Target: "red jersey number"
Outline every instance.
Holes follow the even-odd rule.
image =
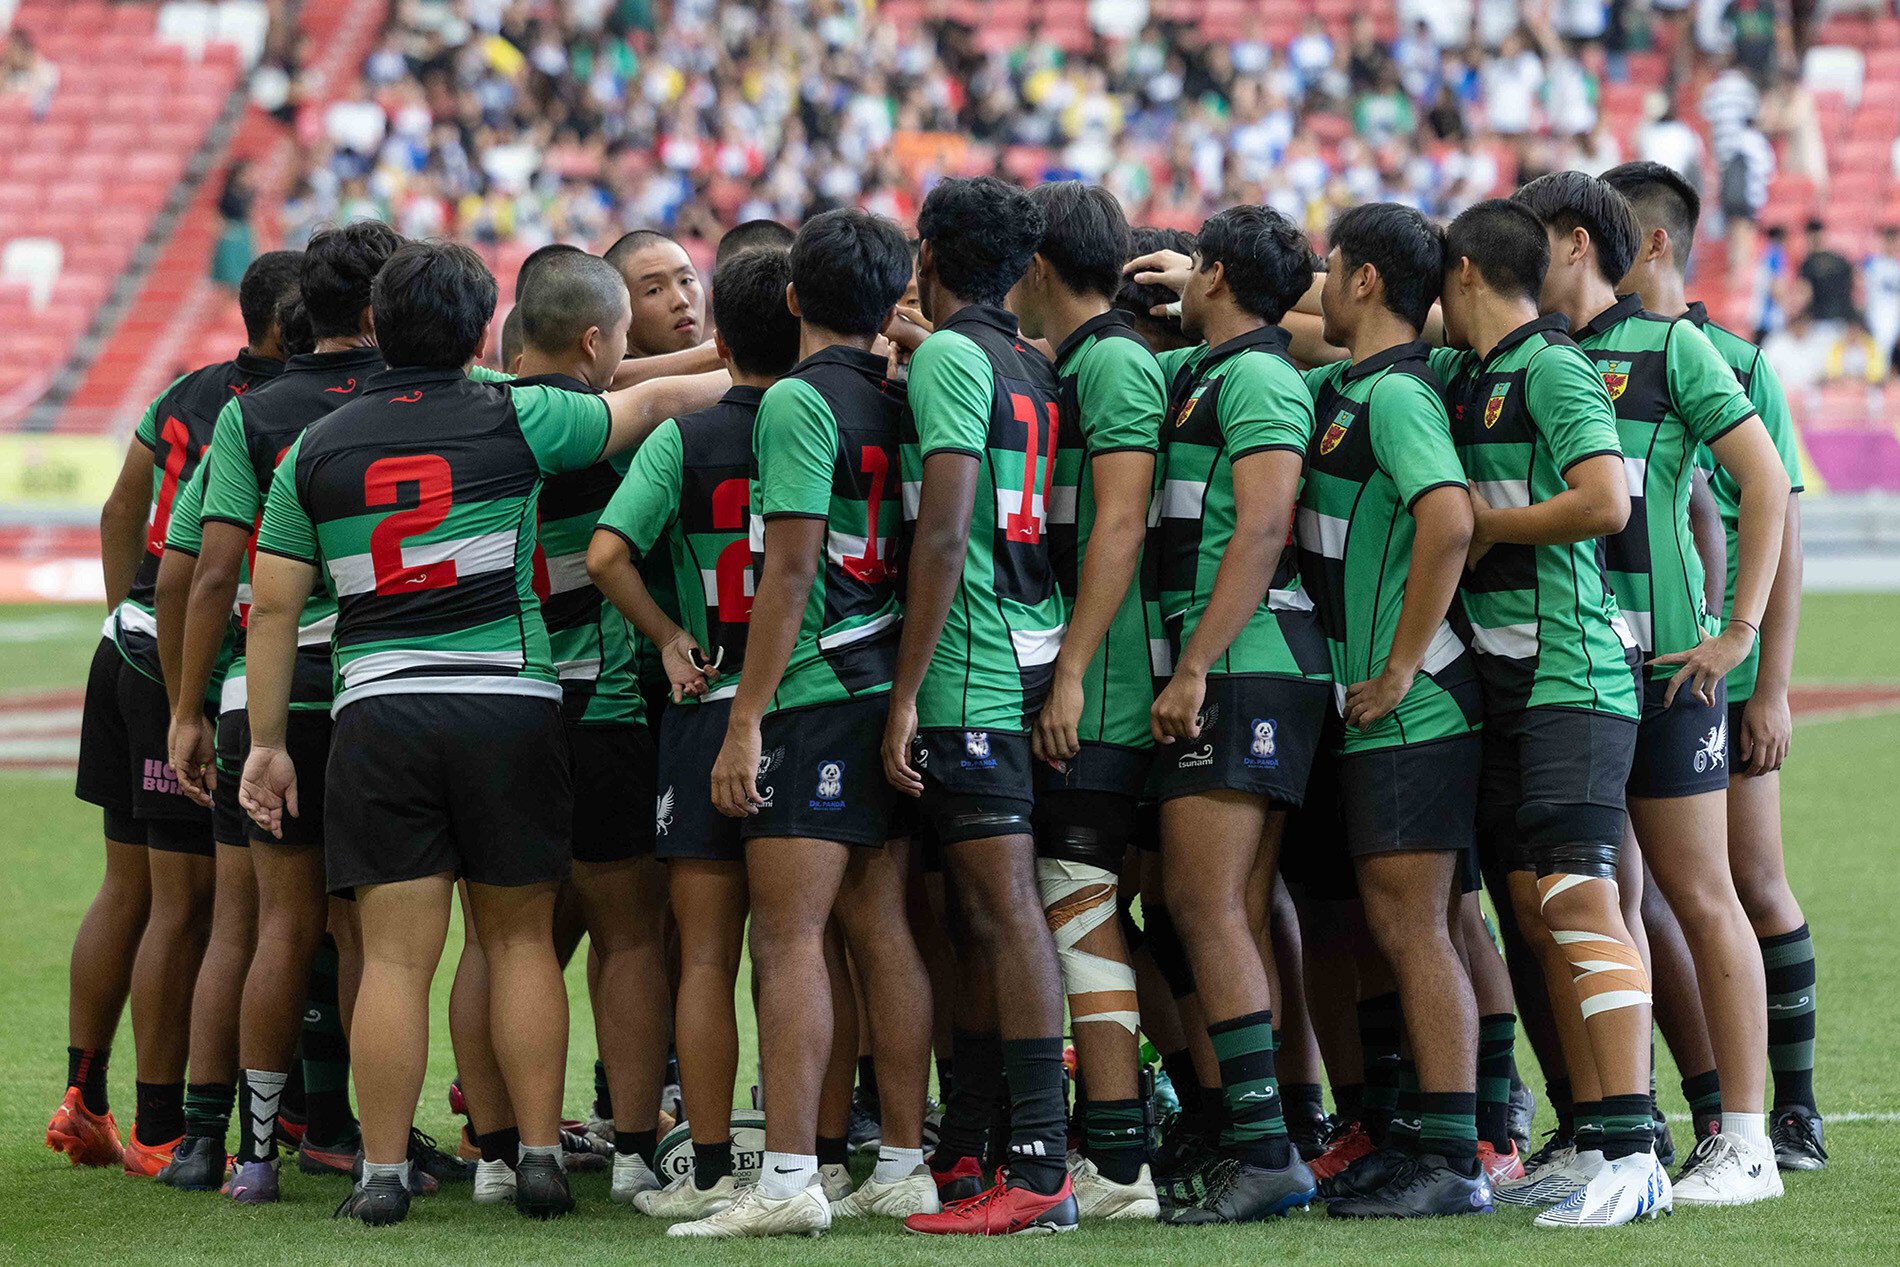
[[[1043,517],[1035,513],[1034,498],[1038,491],[1044,500],[1044,511],[1057,448],[1058,409],[1055,402],[1046,402],[1046,438],[1038,426],[1033,402],[1023,394],[1010,393],[1015,420],[1026,425],[1027,439],[1020,507],[1006,516],[1005,536],[1008,541],[1037,545],[1042,539]],[[1036,489],[1040,455],[1040,490]]]
[[[452,558],[414,567],[404,564],[403,540],[436,528],[447,518],[452,504],[452,474],[448,460],[433,454],[415,454],[381,459],[371,464],[365,474],[365,501],[371,507],[395,505],[401,500],[402,485],[415,485],[418,505],[388,514],[371,532],[371,553],[377,595],[397,594],[454,586],[457,566]]]

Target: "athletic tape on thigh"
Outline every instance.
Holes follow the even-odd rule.
[[[1117,882],[1114,873],[1096,866],[1055,858],[1037,859],[1038,883],[1045,914],[1052,932],[1074,1023],[1113,1022],[1134,1034],[1139,1020],[1135,975],[1131,966],[1079,950],[1078,945],[1090,932],[1114,919],[1117,911]]]
[[[1635,946],[1609,933],[1598,931],[1557,928],[1552,922],[1548,907],[1552,898],[1579,885],[1594,882],[1609,884],[1614,892],[1615,881],[1568,874],[1539,877],[1537,881],[1541,910],[1553,938],[1571,966],[1583,1018],[1604,1012],[1651,1002],[1650,984]]]

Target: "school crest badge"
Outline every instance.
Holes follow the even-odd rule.
[[[1619,399],[1627,388],[1632,365],[1630,361],[1610,361],[1599,363],[1599,370],[1606,389],[1612,400]]]
[[[1352,411],[1342,409],[1328,426],[1321,439],[1319,451],[1322,455],[1329,454],[1344,440],[1352,420]]]
[[[1483,416],[1483,425],[1488,430],[1493,429],[1501,417],[1510,386],[1508,382],[1496,384],[1485,404]]]

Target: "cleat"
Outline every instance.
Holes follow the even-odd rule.
[[[1819,1114],[1797,1104],[1775,1111],[1769,1134],[1779,1169],[1786,1171],[1808,1171],[1824,1169],[1829,1155],[1823,1145],[1823,1120]]]
[[[414,1170],[424,1173],[439,1185],[443,1183],[469,1183],[474,1179],[474,1163],[444,1152],[432,1137],[412,1127],[410,1132],[408,1157]]]
[[[448,1106],[452,1116],[469,1117],[465,1096],[460,1085],[459,1075],[451,1081],[447,1093]]]
[[[860,1087],[854,1092],[847,1134],[847,1144],[855,1152],[876,1152],[881,1144],[881,1124],[879,1118],[879,1104]]]
[[[1534,1092],[1517,1078],[1514,1072],[1507,1107],[1507,1134],[1517,1142],[1521,1151],[1529,1148],[1533,1123],[1538,1100]]]
[[[993,1186],[970,1199],[946,1207],[935,1213],[917,1213],[906,1218],[902,1225],[907,1232],[925,1235],[968,1235],[991,1236],[1052,1234],[1076,1230],[1078,1214],[1071,1181],[1066,1173],[1056,1194],[1046,1195],[1010,1185],[1004,1173]]]
[[[898,1180],[883,1183],[869,1177],[858,1188],[831,1202],[831,1215],[834,1219],[870,1216],[906,1218],[914,1214],[936,1214],[942,1207],[936,1186],[926,1166],[920,1166],[909,1175]]]
[[[851,1195],[853,1188],[853,1182],[846,1165],[838,1163],[819,1166],[818,1174],[818,1185],[821,1189],[828,1205]]]
[[[1078,1217],[1083,1221],[1154,1220],[1160,1217],[1159,1199],[1149,1165],[1143,1164],[1135,1181],[1128,1184],[1117,1183],[1106,1178],[1091,1159],[1071,1153],[1069,1170],[1076,1198]]]
[[[1783,1195],[1784,1187],[1772,1148],[1752,1144],[1734,1133],[1720,1133],[1704,1138],[1676,1182],[1674,1194],[1677,1203],[1692,1206],[1728,1206],[1748,1204]]]
[[[1365,1219],[1445,1217],[1492,1212],[1492,1189],[1481,1168],[1469,1178],[1455,1171],[1441,1155],[1427,1154],[1410,1158],[1377,1192],[1333,1201],[1328,1208],[1329,1217]]]
[[[85,1108],[79,1087],[69,1087],[47,1126],[45,1140],[47,1147],[65,1155],[74,1166],[106,1166],[122,1164],[124,1148],[112,1113],[96,1114]]]
[[[1481,1140],[1478,1145],[1478,1157],[1487,1179],[1494,1189],[1501,1184],[1522,1179],[1526,1173],[1515,1140],[1509,1141],[1511,1146],[1509,1153],[1499,1154],[1488,1141]]]
[[[1659,1109],[1652,1115],[1652,1152],[1662,1166],[1666,1169],[1674,1164],[1676,1153],[1674,1142],[1666,1120]]]
[[[1287,1133],[1303,1160],[1310,1163],[1323,1155],[1330,1139],[1339,1124],[1336,1117],[1322,1114],[1315,1116],[1288,1117],[1286,1121]]]
[[[391,1225],[402,1221],[408,1215],[411,1199],[409,1190],[393,1176],[379,1176],[373,1180],[356,1185],[337,1208],[332,1217],[353,1219],[371,1227]]]
[[[516,1181],[514,1203],[518,1212],[527,1217],[546,1220],[567,1215],[575,1209],[575,1202],[565,1173],[558,1160],[542,1155],[530,1155],[522,1158],[515,1168]]]
[[[1317,1180],[1325,1180],[1334,1178],[1360,1159],[1379,1150],[1359,1122],[1341,1123],[1332,1133],[1321,1156],[1311,1162],[1310,1167]]]
[[[297,1154],[298,1170],[303,1174],[317,1176],[354,1176],[360,1147],[360,1139],[352,1139],[333,1146],[317,1144],[306,1137]]]
[[[831,1221],[830,1209],[818,1186],[813,1184],[790,1198],[774,1199],[763,1196],[755,1184],[740,1188],[724,1208],[697,1220],[673,1224],[666,1230],[669,1236],[713,1238],[762,1237],[784,1235],[817,1236],[829,1228]]]
[[[304,1115],[286,1111],[280,1111],[274,1125],[274,1137],[277,1144],[284,1149],[295,1151],[300,1145],[307,1131],[307,1120]]]
[[[236,1164],[220,1192],[238,1204],[252,1205],[271,1204],[280,1200],[278,1165],[277,1158],[267,1160]]]
[[[1571,1137],[1561,1135],[1556,1131],[1546,1132],[1545,1141],[1541,1147],[1523,1160],[1527,1174],[1532,1174],[1549,1165],[1562,1154],[1562,1161],[1566,1161],[1575,1151],[1574,1141]]]
[[[965,1157],[958,1159],[951,1169],[940,1172],[932,1169],[932,1177],[937,1187],[940,1206],[947,1206],[955,1202],[973,1198],[983,1192],[982,1169],[977,1159]]]
[[[563,1155],[564,1169],[574,1173],[590,1172],[608,1169],[616,1153],[611,1134],[603,1139],[563,1128],[559,1137]]]
[[[222,1186],[230,1169],[222,1138],[185,1135],[173,1152],[171,1161],[155,1175],[158,1182],[181,1191],[216,1191]]]
[[[1370,1195],[1378,1190],[1399,1172],[1411,1155],[1401,1150],[1388,1147],[1368,1153],[1330,1179],[1319,1181],[1318,1194],[1322,1199],[1331,1200]]]
[[[1505,1185],[1494,1192],[1495,1200],[1508,1204],[1531,1206],[1548,1206],[1560,1203],[1589,1182],[1606,1162],[1600,1150],[1573,1151],[1561,1163],[1528,1170],[1525,1178]]]
[[[415,1163],[413,1151],[409,1159],[412,1163],[410,1169],[408,1187],[412,1196],[424,1196],[434,1194],[439,1188],[438,1181]],[[364,1154],[359,1150],[353,1157],[350,1173],[353,1183],[362,1184]]]
[[[1653,1219],[1672,1212],[1672,1187],[1667,1171],[1653,1154],[1644,1152],[1609,1161],[1585,1184],[1559,1204],[1539,1214],[1534,1221],[1539,1228],[1588,1228],[1618,1226],[1643,1218]]]
[[[696,1220],[721,1212],[731,1205],[737,1192],[737,1186],[732,1174],[723,1176],[707,1189],[698,1189],[694,1176],[689,1172],[661,1189],[639,1193],[633,1199],[634,1209],[655,1218]]]
[[[1212,1140],[1200,1132],[1195,1125],[1177,1117],[1164,1134],[1156,1151],[1153,1170],[1158,1199],[1164,1212],[1171,1207],[1192,1205],[1206,1195],[1208,1177],[1220,1164],[1222,1159]]]
[[[564,1122],[564,1128],[584,1137],[592,1144],[604,1143],[610,1145],[616,1140],[616,1130],[613,1120],[596,1115],[590,1107],[589,1116],[575,1127],[567,1127]]]
[[[647,1192],[656,1191],[661,1187],[660,1181],[648,1165],[637,1153],[617,1154],[613,1158],[610,1197],[614,1202],[625,1204],[632,1203],[637,1195]]]
[[[1285,1168],[1276,1170],[1248,1165],[1232,1159],[1224,1159],[1207,1176],[1205,1193],[1197,1203],[1173,1206],[1160,1217],[1162,1222],[1174,1225],[1237,1224],[1258,1222],[1286,1215],[1294,1209],[1307,1207],[1318,1193],[1310,1169],[1295,1156]]]
[[[493,1161],[481,1161],[477,1163],[473,1186],[473,1202],[477,1204],[499,1204],[513,1202],[517,1185],[514,1169],[504,1161],[498,1159]]]
[[[183,1136],[159,1145],[143,1145],[136,1139],[136,1128],[131,1137],[126,1140],[123,1150],[123,1173],[136,1178],[153,1178],[172,1160],[175,1149],[182,1142]]]

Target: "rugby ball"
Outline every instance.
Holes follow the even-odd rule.
[[[755,1108],[734,1109],[729,1127],[733,1148],[734,1180],[741,1186],[756,1182],[765,1147],[765,1114]],[[683,1120],[662,1138],[656,1151],[654,1168],[663,1185],[692,1173],[694,1157],[689,1123]],[[936,1147],[941,1114],[935,1112],[926,1118],[923,1130],[923,1147],[927,1153]]]

